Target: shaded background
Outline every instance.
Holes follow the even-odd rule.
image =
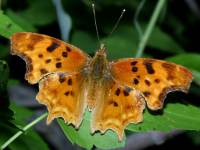
[[[90,54],[93,55],[98,46],[91,5],[90,1],[84,0],[66,0],[60,1],[52,0],[2,0],[1,7],[5,14],[22,28],[27,31],[35,32],[49,35],[73,44]],[[144,53],[142,57],[151,57],[161,59],[167,59],[182,54],[194,54],[186,56],[180,58],[180,62],[186,62],[190,59],[200,59],[192,57],[199,53],[200,9],[198,0],[168,0],[162,10],[156,26],[150,38]],[[46,111],[46,108],[41,105],[34,99],[37,92],[37,85],[30,85],[24,80],[25,66],[25,62],[18,57],[9,55],[9,40],[1,36],[0,39],[0,59],[7,62],[8,66],[1,65],[2,68],[10,68],[8,72],[4,72],[8,82],[8,90],[1,88],[0,103],[0,115],[6,123],[0,127],[0,144],[17,131],[16,127],[20,128],[29,121]],[[139,30],[136,29],[134,21],[135,14],[141,1],[137,0],[99,0],[95,1],[97,22],[99,28],[100,40],[105,43],[108,49],[108,57],[111,60],[123,57],[134,57],[140,40]],[[192,149],[199,149],[200,141],[200,133],[195,131],[173,131],[165,133],[160,132],[138,133],[128,133],[126,149],[166,149],[183,146]],[[82,149],[76,145],[72,145],[64,135],[56,121],[49,126],[45,126],[45,120],[35,126],[34,130],[22,136],[10,145],[8,149],[73,149]],[[146,1],[136,21],[140,24],[143,33],[158,0],[146,0]],[[165,102],[170,102],[170,97],[187,97],[190,103],[199,107],[200,105],[199,99],[200,95],[199,90],[200,90],[198,82],[192,84],[191,92],[187,95],[180,93],[170,94]],[[113,26],[121,12],[125,7],[126,11],[116,31],[110,36],[108,36]],[[10,99],[10,109],[8,109],[9,101]],[[17,112],[14,116],[13,112]]]

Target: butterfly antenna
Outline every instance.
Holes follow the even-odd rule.
[[[109,36],[112,35],[112,34],[116,29],[117,28],[119,23],[123,16],[126,10],[124,9],[123,9],[120,16],[119,17],[117,21],[109,34]]]
[[[95,5],[94,2],[93,4],[92,2],[92,7],[94,19],[94,23],[96,31],[97,38],[100,44],[100,42],[99,33],[96,19]]]

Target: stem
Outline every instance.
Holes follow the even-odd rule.
[[[139,3],[139,7],[138,5],[134,18],[134,24],[138,33],[139,37],[139,40],[141,40],[143,33],[143,32],[139,24],[139,23],[138,19],[141,12],[143,8],[146,1],[147,0],[143,0]]]
[[[0,148],[2,150],[4,149],[16,139],[26,131],[33,126],[42,120],[47,116],[47,112],[38,117],[34,120],[28,124],[22,129],[24,131],[19,131],[7,140]]]
[[[139,44],[138,49],[136,55],[136,57],[141,57],[143,53],[145,47],[152,32],[156,22],[163,7],[166,1],[167,0],[159,0],[156,5],[156,8],[155,8],[153,13],[148,24],[146,29],[143,35]]]
[[[0,0],[0,12],[2,8],[2,0]]]

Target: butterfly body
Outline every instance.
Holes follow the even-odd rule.
[[[97,79],[108,78],[110,77],[109,63],[106,57],[106,54],[104,45],[102,45],[98,51],[96,53],[94,57],[90,60],[89,65],[90,69],[87,70],[90,70],[89,76],[95,80]]]
[[[78,48],[74,46],[51,37],[45,35],[27,32],[21,32],[14,34],[11,38],[11,53],[22,57],[27,62],[27,71],[25,77],[31,84],[39,83],[39,92],[36,97],[39,102],[47,106],[49,113],[46,123],[50,123],[54,118],[61,117],[69,124],[73,124],[77,129],[81,124],[86,107],[92,112],[91,123],[91,133],[100,130],[103,134],[106,130],[111,129],[117,133],[119,140],[122,140],[125,127],[130,123],[134,123],[137,124],[143,120],[143,111],[146,105],[149,109],[154,110],[161,109],[162,107],[167,93],[178,90],[185,92],[188,91],[192,78],[192,73],[187,69],[179,65],[160,60],[145,58],[126,58],[115,61],[109,62],[106,57],[105,46],[101,45],[99,49],[92,58]]]

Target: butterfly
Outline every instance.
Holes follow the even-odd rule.
[[[168,92],[177,91],[188,92],[192,78],[192,73],[184,67],[176,64],[160,60],[145,58],[125,58],[109,62],[106,57],[106,50],[105,45],[101,44],[100,48],[96,52],[93,58],[78,48],[69,44],[52,37],[46,35],[28,32],[18,32],[11,36],[11,54],[19,56],[26,61],[27,70],[24,78],[31,84],[39,83],[39,91],[36,98],[40,103],[46,105],[49,113],[47,119],[47,125],[55,118],[62,117],[66,123],[73,124],[77,129],[81,124],[86,107],[92,112],[91,123],[91,132],[99,131],[103,134],[106,130],[110,129],[116,132],[120,141],[123,139],[124,129],[130,123],[136,124],[143,121],[143,111],[147,105],[148,109],[155,110],[162,109],[165,98]]]

